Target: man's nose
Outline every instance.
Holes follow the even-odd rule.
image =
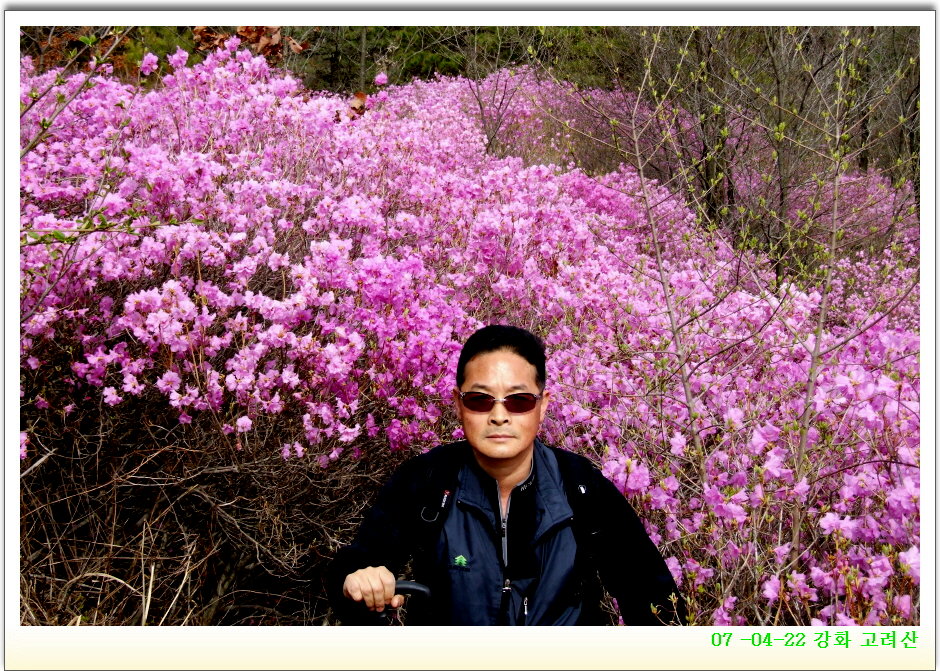
[[[489,422],[497,425],[501,425],[510,422],[510,415],[504,406],[504,403],[494,403],[493,407],[489,415]]]

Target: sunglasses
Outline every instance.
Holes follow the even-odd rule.
[[[533,410],[541,396],[529,393],[519,393],[511,394],[502,399],[497,399],[488,394],[479,392],[460,392],[460,398],[465,408],[474,412],[490,412],[496,403],[502,403],[507,412],[515,414],[523,414]]]

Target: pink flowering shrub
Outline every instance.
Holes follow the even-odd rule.
[[[450,440],[461,434],[449,406],[457,356],[463,340],[483,323],[508,322],[532,329],[547,341],[552,404],[543,434],[548,442],[590,455],[640,511],[701,624],[899,624],[919,621],[919,343],[915,294],[881,320],[869,318],[895,297],[867,292],[887,273],[915,274],[916,266],[868,265],[869,256],[839,262],[831,328],[815,336],[823,287],[775,286],[768,259],[736,250],[719,232],[706,232],[681,198],[627,166],[596,178],[571,167],[531,161],[544,121],[534,106],[545,85],[526,84],[504,120],[529,158],[487,154],[483,127],[465,79],[444,79],[388,88],[351,119],[340,96],[305,91],[290,74],[276,73],[233,40],[190,69],[182,52],[171,56],[160,84],[146,92],[101,75],[50,125],[48,137],[21,160],[21,379],[24,416],[32,421],[81,407],[105,414],[148,412],[196,438],[209,464],[274,459],[272,468],[324,471]],[[861,175],[845,186],[857,208],[846,225],[862,228],[894,211],[891,188],[871,212]],[[55,94],[79,85],[73,75],[29,111],[20,125],[24,147],[54,108]],[[25,59],[20,67],[23,99],[54,82],[55,73],[36,73]],[[24,465],[39,457],[26,426],[19,442]],[[560,155],[563,137],[544,137],[547,155]],[[848,327],[867,325],[843,344]],[[918,243],[908,236],[900,255]]]
[[[836,329],[850,329],[883,316],[895,328],[911,331],[919,331],[919,218],[910,184],[895,190],[887,178],[875,172],[864,174],[852,173],[841,180],[839,206],[842,214],[837,213],[840,256],[833,285],[831,324]],[[829,187],[818,199],[807,195],[805,189],[794,204],[791,215],[796,222],[802,218],[817,222],[831,220],[833,198]]]
[[[710,160],[723,172],[711,190],[725,191],[729,204],[723,212],[722,227],[737,234],[757,224],[762,242],[809,258],[810,267],[824,265],[813,259],[823,248],[838,258],[827,322],[832,327],[858,326],[881,318],[900,328],[917,329],[919,294],[917,277],[919,221],[910,184],[895,189],[884,175],[874,170],[839,175],[837,196],[832,166],[817,157],[812,165],[803,165],[781,191],[768,130],[743,111],[721,109],[720,121],[725,124],[720,153],[701,138],[701,119],[663,100],[657,106],[633,93],[617,90],[581,89],[544,78],[527,66],[509,72],[501,71],[480,82],[478,98],[502,103],[482,112],[482,125],[493,124],[497,115],[508,140],[505,151],[537,163],[550,156],[569,166],[583,166],[593,172],[606,172],[621,161],[642,166],[644,175],[675,186],[702,187],[701,164]],[[836,236],[834,250],[830,250],[832,234]],[[781,205],[781,192],[787,194]]]

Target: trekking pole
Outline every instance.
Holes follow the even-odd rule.
[[[410,602],[412,597],[418,597],[417,603],[422,606],[426,606],[429,602],[431,593],[429,587],[423,584],[414,581],[406,580],[397,580],[395,586],[395,594],[400,594],[408,598],[406,603]],[[390,624],[391,617],[389,614],[392,609],[386,609],[377,614],[383,624]]]

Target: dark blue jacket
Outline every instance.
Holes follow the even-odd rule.
[[[332,605],[344,623],[362,623],[366,608],[341,596],[344,577],[359,568],[383,565],[398,576],[410,562],[414,579],[431,586],[433,600],[420,623],[462,625],[525,624],[532,625],[601,624],[601,583],[617,599],[625,624],[683,623],[685,609],[680,597],[676,610],[668,596],[678,591],[666,565],[625,498],[586,458],[536,442],[532,474],[511,493],[505,528],[499,514],[498,484],[478,466],[468,442],[440,446],[405,463],[389,480],[366,515],[353,543],[340,550],[327,573],[326,584]],[[582,491],[591,491],[574,504],[569,500]],[[419,623],[409,612],[409,624]],[[585,518],[574,524],[575,513]],[[652,614],[651,605],[658,609],[658,617]]]

